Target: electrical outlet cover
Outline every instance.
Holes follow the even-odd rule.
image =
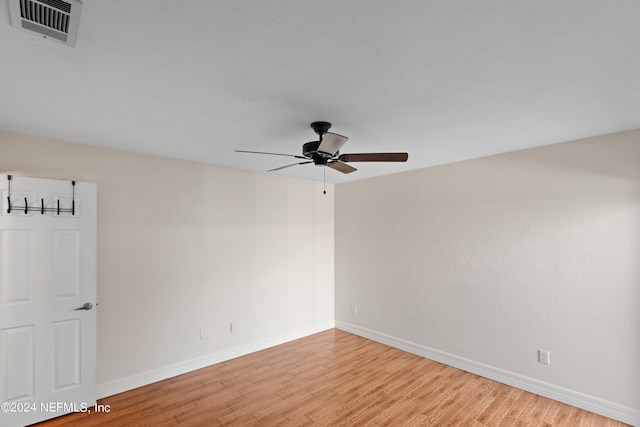
[[[550,363],[550,352],[546,350],[539,349],[538,352],[538,362],[547,365],[551,364]]]

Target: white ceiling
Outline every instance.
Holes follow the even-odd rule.
[[[360,170],[347,176],[328,168],[326,181],[337,183],[640,127],[640,2],[636,0],[397,0],[267,0],[214,0],[84,0],[75,48],[11,27],[6,0],[0,8],[0,129],[240,168],[263,171],[297,161],[285,157],[234,153],[234,149],[300,154],[301,144],[317,138],[308,124],[323,119],[334,123],[331,131],[351,137],[341,152],[408,151],[409,162],[384,164],[353,163]],[[304,164],[273,173],[322,181],[322,168]]]

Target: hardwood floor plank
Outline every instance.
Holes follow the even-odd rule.
[[[72,414],[38,424],[38,427],[81,426],[259,426],[353,426],[385,425],[400,426],[454,426],[477,427],[500,426],[548,426],[621,427],[625,424],[514,388],[338,330],[334,329],[103,399],[98,403],[110,406],[110,412]]]

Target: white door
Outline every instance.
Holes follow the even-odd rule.
[[[72,412],[92,409],[95,404],[96,326],[96,282],[97,278],[96,233],[96,184],[18,177],[0,176],[0,191],[2,195],[0,218],[0,402],[0,426],[23,426]],[[25,214],[25,197],[30,210]],[[9,186],[12,198],[9,203]]]

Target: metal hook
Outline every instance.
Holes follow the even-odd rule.
[[[72,181],[72,211],[71,209],[72,215],[75,215],[75,191],[76,181]]]
[[[8,181],[8,194],[7,198],[8,204],[7,213],[10,214],[11,212],[11,190],[12,184],[11,179],[12,181],[12,175],[8,175],[7,177]]]

